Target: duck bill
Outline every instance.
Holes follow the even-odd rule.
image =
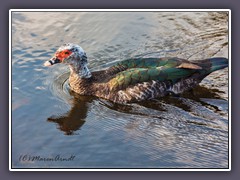
[[[52,66],[52,65],[62,62],[56,57],[54,57],[44,63],[44,66]]]

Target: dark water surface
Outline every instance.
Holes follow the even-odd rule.
[[[99,98],[71,95],[68,89],[69,68],[61,64],[48,68],[43,66],[44,62],[49,59],[60,45],[67,42],[77,43],[87,52],[90,70],[104,69],[119,61],[136,56],[153,57],[176,56],[191,60],[219,56],[228,57],[228,17],[226,13],[204,12],[13,12],[12,18],[12,168],[62,168],[103,168],[107,167],[136,168],[140,167],[149,168],[228,168],[228,68],[211,74],[191,93],[187,93],[179,97],[168,97],[142,102],[137,104],[119,105]],[[69,161],[60,161],[60,158],[70,158]]]

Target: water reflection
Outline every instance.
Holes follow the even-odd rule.
[[[52,116],[47,119],[48,122],[53,122],[57,124],[58,126],[57,128],[62,131],[63,131],[65,135],[73,135],[75,131],[79,130],[83,125],[85,122],[86,116],[87,118],[89,104],[92,102],[92,99],[88,97],[82,96],[76,95],[78,94],[71,93],[73,96],[74,97],[72,101],[72,108],[66,113],[62,115],[58,116]]]
[[[175,97],[170,95],[162,98],[145,101],[135,104],[128,104],[124,105],[111,102],[107,100],[95,98],[96,97],[81,96],[71,91],[70,94],[73,97],[72,102],[72,106],[70,110],[66,113],[62,115],[54,115],[48,118],[47,121],[56,123],[59,130],[63,131],[65,135],[74,135],[76,131],[80,130],[84,124],[88,114],[89,108],[93,103],[93,99],[99,101],[99,105],[106,107],[107,109],[126,114],[130,116],[135,116],[135,115],[147,118],[167,119],[165,118],[174,112],[172,112],[172,107],[179,108],[181,111],[190,113],[187,115],[192,117],[185,123],[189,123],[213,128],[218,126],[213,126],[213,122],[208,122],[204,120],[208,119],[211,120],[215,120],[219,118],[219,116],[215,114],[222,111],[223,108],[217,106],[212,103],[216,99],[220,99],[219,95],[220,91],[216,89],[209,89],[201,86],[197,86],[194,90],[185,93],[178,97]],[[227,101],[222,100],[225,107],[227,105]],[[211,114],[210,110],[214,110],[216,112]],[[201,119],[194,119],[195,115]],[[226,112],[228,111],[226,107],[225,108]],[[221,128],[225,129],[224,127]]]

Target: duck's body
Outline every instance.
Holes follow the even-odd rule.
[[[177,58],[153,58],[131,59],[120,62],[114,66],[102,71],[90,72],[87,67],[87,60],[86,53],[79,46],[71,44],[66,44],[58,50],[54,58],[49,61],[47,61],[45,65],[52,65],[59,62],[67,62],[70,66],[71,72],[69,80],[70,86],[73,91],[79,94],[101,97],[118,103],[130,103],[164,96],[171,92],[175,94],[180,94],[193,88],[201,82],[206,76],[214,71],[228,67],[228,60],[225,58],[214,58],[190,62],[186,60]]]

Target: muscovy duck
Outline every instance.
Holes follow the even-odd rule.
[[[170,93],[176,94],[180,94],[193,88],[199,84],[206,76],[215,71],[228,67],[228,59],[222,57],[212,58],[202,60],[190,61],[176,57],[168,58],[170,57],[158,58],[136,58],[124,60],[111,67],[104,70],[94,72],[90,72],[87,66],[88,62],[86,52],[79,46],[68,42],[60,47],[52,58],[44,63],[45,66],[50,66],[59,63],[69,64],[70,72],[69,82],[71,90],[81,95],[97,96],[98,97],[107,99],[116,103],[124,104],[125,103],[139,102],[139,101],[162,97]]]

